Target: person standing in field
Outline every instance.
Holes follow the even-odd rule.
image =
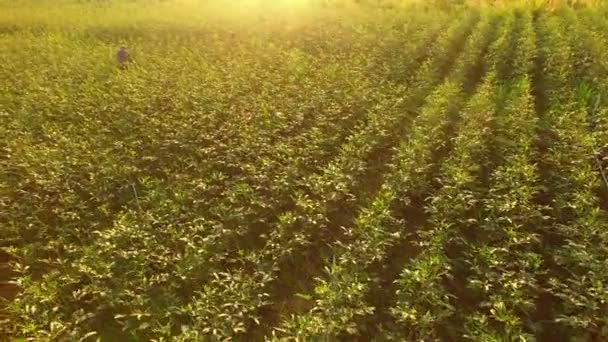
[[[116,55],[117,56],[117,60],[120,68],[125,69],[127,66],[128,61],[129,63],[129,55],[127,51],[125,46],[121,46]]]

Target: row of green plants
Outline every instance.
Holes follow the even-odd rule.
[[[481,201],[479,222],[475,233],[476,237],[465,257],[469,264],[470,274],[467,280],[477,307],[467,319],[467,335],[475,339],[532,339],[543,327],[534,316],[541,288],[539,277],[543,275],[546,267],[542,257],[542,228],[544,223],[543,206],[536,202],[540,189],[540,174],[536,162],[538,155],[536,136],[539,119],[536,112],[532,92],[531,77],[536,50],[536,40],[531,13],[527,12],[524,16],[522,31],[518,43],[519,47],[513,61],[513,71],[508,86],[504,109],[496,120],[496,145],[494,153],[497,159],[489,178],[488,191]]]
[[[547,177],[543,179],[545,186],[550,189],[550,215],[553,221],[550,229],[555,246],[551,257],[555,267],[550,271],[549,290],[554,297],[555,305],[554,313],[555,321],[560,330],[574,338],[588,339],[605,337],[608,332],[606,292],[605,286],[607,270],[605,260],[607,254],[606,241],[606,211],[600,207],[598,195],[602,180],[601,173],[596,160],[597,154],[595,136],[592,129],[594,115],[602,115],[597,100],[597,94],[588,87],[597,87],[601,91],[602,87],[595,75],[589,73],[594,63],[601,63],[597,55],[589,57],[588,64],[574,62],[594,50],[586,45],[584,29],[578,26],[571,13],[559,17],[547,18],[541,22],[546,41],[544,54],[547,83],[547,96],[550,100],[543,120],[550,145],[542,160],[543,166],[548,168]]]
[[[606,171],[608,167],[608,134],[605,128],[607,118],[606,113],[606,105],[608,101],[608,83],[604,81],[601,76],[608,70],[607,56],[608,36],[603,32],[608,26],[596,16],[590,17],[570,11],[566,13],[569,19],[567,25],[576,29],[572,34],[577,34],[579,39],[575,39],[579,50],[585,54],[586,70],[577,76],[583,78],[585,86],[581,87],[584,92],[584,99],[587,104],[587,110],[589,114],[589,128],[593,135],[596,163],[599,170],[602,184],[599,190],[600,199],[605,209],[608,204],[608,171]]]
[[[526,20],[517,18],[513,13],[507,31],[496,41],[495,52],[491,53],[496,58],[478,91],[469,102],[453,144],[453,151],[441,166],[439,178],[440,188],[427,200],[426,209],[429,216],[427,226],[421,228],[415,241],[421,250],[403,269],[397,281],[399,285],[396,301],[390,310],[399,324],[401,336],[407,339],[416,339],[428,336],[436,339],[447,338],[461,338],[465,332],[471,335],[471,331],[464,331],[463,327],[473,304],[471,291],[465,287],[470,279],[465,279],[468,261],[464,256],[470,245],[478,236],[475,231],[483,224],[483,199],[487,194],[487,174],[491,168],[492,154],[501,154],[496,149],[502,144],[496,136],[500,134],[498,122],[505,114],[501,104],[503,92],[497,85],[497,79],[504,80],[509,51],[508,46],[520,41],[528,32],[513,28],[521,26],[518,22]]]

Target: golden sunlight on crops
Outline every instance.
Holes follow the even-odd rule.
[[[482,0],[0,0],[0,341],[608,341],[608,78],[608,8],[599,1]]]

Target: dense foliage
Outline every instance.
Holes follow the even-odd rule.
[[[599,341],[608,339],[608,10],[582,2],[553,6],[537,1],[499,2],[391,2],[378,7],[368,2],[330,1],[227,2],[223,1],[0,1],[0,318],[0,338],[11,336],[37,340],[168,341],[229,340],[350,340]],[[131,60],[122,67],[116,60],[117,48],[126,45]]]

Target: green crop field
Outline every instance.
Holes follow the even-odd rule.
[[[608,8],[601,1],[379,0],[0,0],[0,340],[72,341],[608,341]],[[129,56],[122,64],[116,54],[123,45]]]

